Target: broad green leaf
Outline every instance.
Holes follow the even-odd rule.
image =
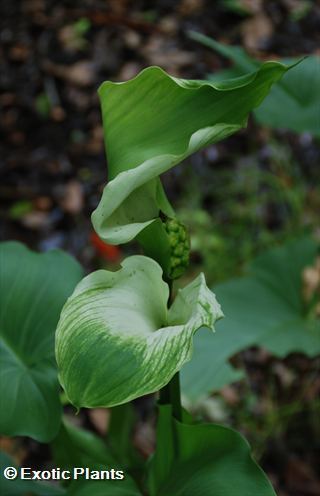
[[[193,402],[199,400],[214,391],[218,391],[228,384],[238,381],[244,377],[244,372],[233,367],[228,362],[232,355],[236,353],[234,350],[234,344],[228,340],[217,343],[212,341],[212,335],[206,329],[202,329],[200,338],[196,335],[194,341],[194,352],[192,361],[186,364],[182,369],[180,375],[182,393],[185,398]],[[218,332],[221,326],[218,324]],[[214,337],[217,338],[219,331]]]
[[[68,485],[67,495],[93,495],[97,496],[100,494],[104,496],[113,495],[125,496],[134,495],[140,495],[134,481],[123,464],[121,460],[116,460],[113,456],[108,446],[101,438],[89,431],[73,426],[65,421],[62,424],[58,435],[52,443],[53,457],[56,465],[63,469],[73,471],[74,467],[84,468],[88,468],[92,477],[100,477],[95,472],[115,470],[116,471],[120,470],[124,473],[124,478],[119,480],[115,479],[95,480],[86,479],[84,474],[79,474],[75,480],[66,481]],[[115,472],[113,476],[118,476]]]
[[[241,435],[231,429],[216,424],[191,424],[179,422],[172,417],[170,405],[160,406],[157,433],[157,445],[155,454],[151,462],[149,477],[149,484],[150,496],[160,496],[164,495],[177,496],[202,496],[206,495],[223,496],[276,496],[265,475],[251,457],[249,445]]]
[[[261,104],[253,113],[259,123],[275,128],[280,128],[292,130],[296,132],[308,132],[316,136],[320,136],[320,99],[319,95],[320,79],[320,57],[316,55],[311,55],[297,64],[298,59],[281,61],[287,64],[296,64],[288,73],[284,75],[283,79],[272,87],[269,94]],[[260,62],[251,58],[241,47],[225,45],[199,33],[191,32],[191,37],[216,51],[221,55],[233,61],[234,65],[232,68],[218,72],[211,76],[210,80],[217,82],[226,77],[240,77],[249,70],[254,70],[261,66]]]
[[[294,352],[300,352],[312,357],[320,353],[320,319],[310,315],[303,300],[302,281],[302,272],[305,267],[313,264],[317,251],[317,245],[311,238],[303,238],[288,243],[282,247],[269,250],[257,258],[250,266],[248,275],[221,284],[215,287],[215,292],[223,307],[226,317],[218,326],[218,332],[212,341],[206,332],[199,332],[195,338],[195,351],[193,360],[182,369],[182,386],[184,394],[189,398],[194,400],[237,379],[236,371],[228,363],[228,359],[238,352],[252,346],[264,347],[276,356],[282,357]]]
[[[276,128],[288,129],[300,133],[307,132],[318,137],[320,136],[320,97],[319,93],[320,81],[320,59],[319,55],[314,55],[306,58],[293,68],[283,79],[279,84],[273,87],[272,92],[268,97],[255,112],[255,116],[258,122],[264,125]],[[286,63],[295,62],[294,60],[288,61],[287,59]]]
[[[102,239],[111,244],[120,244],[130,241],[156,222],[158,227],[151,237],[157,236],[161,239],[165,234],[161,231],[160,212],[169,217],[175,217],[161,186],[159,176],[193,153],[210,144],[219,141],[245,126],[249,112],[260,104],[268,93],[272,84],[280,79],[289,67],[275,62],[267,62],[257,70],[240,78],[216,83],[205,81],[186,80],[171,77],[158,67],[147,68],[132,80],[122,83],[104,82],[99,90],[101,101],[104,126],[104,133],[108,159],[109,181],[104,189],[101,201],[92,215],[92,220],[95,230]],[[149,254],[149,240],[140,240]],[[159,254],[157,260],[164,266]]]
[[[193,335],[202,325],[212,329],[216,320],[222,316],[222,312],[212,292],[207,288],[202,274],[184,289],[180,290],[171,308],[167,311],[167,303],[169,292],[168,285],[163,281],[161,268],[155,261],[143,256],[134,256],[126,259],[122,265],[122,269],[116,272],[98,271],[83,279],[67,302],[63,309],[56,333],[56,356],[58,364],[60,381],[70,401],[77,407],[113,406],[124,403],[143,395],[157,391],[167,384],[173,376],[192,357]]]
[[[3,404],[0,415],[0,425],[1,433],[7,435],[28,435],[39,441],[48,442],[57,434],[60,422],[61,408],[59,397],[59,388],[54,357],[54,333],[62,306],[82,276],[82,271],[78,263],[65,253],[58,251],[49,252],[44,254],[36,254],[17,242],[7,242],[0,245],[1,310],[0,315],[0,350],[1,370],[0,393]]]
[[[13,467],[17,469],[19,474],[19,468],[9,456],[5,453],[0,451],[0,492],[1,496],[66,496],[66,491],[62,487],[51,485],[50,484],[31,480],[22,479],[19,477],[13,480],[9,480],[4,477],[4,469],[8,467]]]
[[[118,464],[108,449],[105,443],[96,435],[89,431],[75,427],[66,421],[62,421],[58,435],[53,441],[51,445],[54,460],[56,465],[64,469],[73,469],[73,467],[88,467],[94,469],[101,469],[109,466],[112,468],[119,468]]]

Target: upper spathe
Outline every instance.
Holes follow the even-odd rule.
[[[266,62],[256,71],[241,77],[216,83],[205,81],[184,80],[170,76],[158,67],[151,67],[144,70],[133,79],[122,83],[104,82],[99,90],[104,124],[104,135],[108,159],[109,181],[104,190],[100,203],[92,215],[93,227],[103,240],[112,244],[119,244],[127,242],[135,238],[159,218],[160,211],[169,217],[175,216],[162,188],[159,176],[199,149],[223,139],[246,125],[249,112],[260,104],[268,93],[272,84],[279,80],[289,67],[277,62]],[[146,239],[143,246],[148,249]]]

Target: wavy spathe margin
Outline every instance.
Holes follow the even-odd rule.
[[[158,218],[160,210],[170,217],[174,213],[162,190],[159,176],[198,150],[223,139],[245,126],[248,114],[253,108],[257,107],[268,93],[272,84],[280,79],[289,67],[277,62],[267,62],[254,72],[239,78],[218,83],[180,79],[170,76],[158,67],[147,68],[130,81],[118,83],[104,82],[99,90],[101,101],[110,180],[104,190],[101,201],[92,215],[93,226],[100,237],[111,244],[120,244],[131,240]]]
[[[108,407],[125,403],[135,398],[157,391],[167,384],[171,379],[192,356],[193,342],[193,335],[202,325],[213,329],[215,321],[223,316],[221,309],[212,292],[207,288],[203,274],[185,288],[179,292],[171,308],[167,310],[169,291],[168,285],[162,280],[162,268],[153,260],[143,256],[131,256],[122,263],[122,269],[116,272],[112,272],[101,270],[93,273],[82,280],[63,308],[56,333],[56,357],[59,369],[59,379],[70,401],[77,407]]]
[[[104,190],[101,201],[92,215],[93,226],[101,238],[112,244],[122,244],[134,238],[157,218],[160,210],[169,216],[174,214],[160,185],[159,176],[199,149],[223,139],[245,126],[248,113],[259,104],[268,93],[272,84],[282,77],[288,68],[277,62],[266,62],[257,71],[239,78],[218,83],[180,79],[170,76],[158,67],[147,68],[130,81],[120,83],[104,82],[99,89],[101,101],[110,180]]]
[[[182,155],[163,155],[150,159],[133,169],[119,173],[117,177],[108,183],[104,189],[101,201],[92,215],[92,221],[94,228],[101,238],[112,244],[122,244],[132,240],[144,229],[158,218],[160,209],[169,216],[175,215],[169,205],[162,208],[157,199],[157,190],[161,187],[156,179],[165,172],[199,149],[213,142],[214,137],[219,141],[239,130],[242,126],[234,126],[218,125],[211,128],[202,129],[193,134],[187,149]],[[143,202],[143,212],[138,208],[134,209],[137,202]],[[146,197],[150,201],[146,210]],[[144,216],[152,217],[147,220],[142,220]],[[141,186],[146,186],[142,191]]]

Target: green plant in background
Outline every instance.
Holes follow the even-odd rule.
[[[219,283],[241,272],[247,263],[259,253],[280,243],[284,243],[294,237],[303,236],[307,228],[311,231],[317,228],[318,193],[320,191],[315,180],[310,185],[303,174],[303,167],[295,159],[289,147],[271,137],[266,148],[268,156],[268,165],[261,163],[254,152],[242,157],[230,154],[233,166],[208,167],[200,174],[187,163],[180,175],[182,185],[178,209],[178,214],[183,222],[188,223],[192,249],[193,270],[202,270],[206,273],[209,286]],[[204,199],[212,207],[207,211],[202,208]],[[270,229],[270,219],[273,225]]]
[[[78,263],[66,254],[58,251],[39,255],[31,252],[22,245],[14,241],[0,244],[1,280],[1,310],[0,315],[1,343],[1,379],[0,384],[1,398],[6,408],[1,408],[0,419],[1,433],[7,435],[27,435],[41,442],[51,441],[58,433],[61,416],[61,408],[56,368],[54,358],[54,333],[62,306],[82,276],[82,270]]]
[[[189,244],[186,228],[176,217],[161,185],[160,175],[194,152],[231,134],[245,125],[248,113],[262,102],[274,82],[279,80],[289,67],[269,61],[256,71],[238,79],[216,83],[183,80],[171,77],[158,68],[149,68],[127,83],[104,83],[100,90],[109,167],[109,178],[100,203],[92,217],[94,227],[101,238],[112,244],[125,243],[137,238],[146,254],[128,257],[117,272],[99,270],[81,280],[63,307],[56,333],[56,356],[60,381],[68,398],[76,407],[114,407],[108,445],[84,430],[69,426],[57,405],[57,378],[52,356],[52,331],[63,303],[81,277],[81,269],[69,259],[57,270],[55,260],[65,260],[60,252],[37,256],[15,243],[3,244],[2,255],[12,262],[4,267],[5,285],[14,289],[2,301],[1,349],[7,365],[4,390],[13,411],[21,380],[28,380],[26,394],[19,397],[20,404],[14,419],[1,418],[3,431],[9,435],[28,435],[40,441],[51,441],[53,460],[62,467],[87,466],[92,468],[111,467],[126,471],[123,481],[74,481],[61,488],[45,488],[37,484],[21,487],[21,482],[4,481],[4,494],[61,494],[82,496],[91,495],[193,495],[236,496],[240,494],[270,496],[275,494],[268,480],[252,458],[246,441],[235,431],[218,425],[196,423],[180,405],[179,371],[192,357],[194,335],[201,326],[214,331],[214,324],[223,314],[202,273],[175,295],[172,281],[182,275],[188,264]],[[157,448],[149,463],[145,466],[129,446],[129,434],[124,441],[121,431],[127,432],[130,415],[130,400],[159,390]],[[274,295],[268,286],[277,287],[277,280],[267,280],[257,266],[258,279],[245,282],[258,302],[268,295],[270,305],[276,306],[280,327],[287,318],[297,323],[302,320],[296,294],[292,294],[293,300],[283,302],[278,294]],[[212,361],[218,352],[223,356],[222,370],[231,351],[218,344],[219,331],[206,345]],[[265,341],[272,347],[273,334],[267,339],[268,325],[258,319],[257,324]],[[21,279],[17,267],[21,259],[25,260],[24,270],[30,273]],[[253,308],[240,307],[246,326]],[[52,279],[47,275],[48,264],[52,272]],[[18,386],[10,389],[11,380]],[[38,411],[37,422],[31,420]],[[306,251],[311,258],[312,247]],[[227,304],[232,315],[232,304]]]
[[[285,75],[281,81],[272,88],[269,94],[259,108],[253,112],[258,123],[274,128],[288,129],[297,132],[307,132],[315,136],[320,137],[320,102],[319,98],[320,74],[320,57],[316,55],[310,55],[292,68],[290,75]],[[225,45],[200,33],[191,32],[190,37],[195,40],[214,50],[219,54],[233,62],[233,67],[216,73],[208,78],[216,82],[228,78],[236,78],[261,66],[261,62],[250,57],[242,47]],[[282,60],[283,63],[296,63],[298,59],[293,60]]]
[[[195,338],[195,350],[193,360],[185,366],[182,372],[182,384],[184,393],[188,399],[194,401],[240,378],[242,373],[231,366],[228,361],[234,354],[251,346],[258,345],[264,347],[276,356],[283,357],[293,352],[299,352],[315,358],[320,352],[320,319],[304,298],[302,274],[305,267],[314,265],[318,249],[317,243],[308,236],[288,243],[282,247],[269,250],[262,254],[250,264],[245,276],[230,280],[215,286],[216,295],[223,304],[224,311],[228,318],[224,319],[219,326],[219,331],[215,337],[215,347],[210,348],[210,337],[206,331],[197,334]],[[320,288],[318,288],[311,306],[318,302]]]

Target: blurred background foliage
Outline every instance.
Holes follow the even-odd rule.
[[[203,168],[203,173],[199,175],[189,163],[182,172],[182,194],[178,199],[179,215],[190,227],[194,263],[200,266],[207,275],[209,284],[217,283],[241,271],[245,263],[262,250],[306,231],[312,231],[317,227],[320,204],[319,186],[310,184],[303,173],[303,167],[296,160],[289,146],[270,136],[270,141],[258,154],[253,151],[247,156],[234,156],[232,169],[227,163],[217,170]],[[215,153],[215,147],[211,147],[206,153]]]
[[[306,58],[286,76],[249,120],[248,128],[222,142],[196,154],[163,177],[166,190],[179,215],[190,229],[192,250],[190,270],[181,284],[203,269],[211,287],[244,274],[254,259],[266,250],[287,245],[290,240],[311,237],[319,244],[320,180],[320,106],[319,85],[320,7],[316,0],[220,0],[214,3],[207,0],[85,0],[73,1],[35,0],[3,1],[0,8],[2,69],[0,77],[1,97],[0,213],[2,239],[15,239],[38,251],[61,248],[75,256],[88,272],[101,267],[116,268],[122,258],[137,250],[136,246],[113,247],[103,244],[92,230],[89,216],[98,203],[107,175],[102,126],[97,89],[105,79],[120,81],[133,77],[146,66],[158,64],[173,75],[196,79],[233,77],[254,69],[263,61]],[[234,381],[213,394],[188,402],[193,411],[209,420],[228,423],[245,433],[277,488],[279,496],[311,496],[320,494],[320,482],[316,468],[320,452],[319,429],[319,357],[309,358],[301,352],[290,353],[286,358],[276,357],[265,347],[248,343],[249,348],[234,353],[226,366],[233,367]],[[133,435],[140,452],[147,456],[153,449],[151,398],[135,403],[139,418]],[[43,446],[29,440],[11,442],[3,437],[0,445],[19,462],[28,461],[37,467],[51,456]],[[105,433],[108,412],[84,411],[78,422],[98,433]],[[309,275],[309,281],[317,280],[319,269],[315,264]]]

